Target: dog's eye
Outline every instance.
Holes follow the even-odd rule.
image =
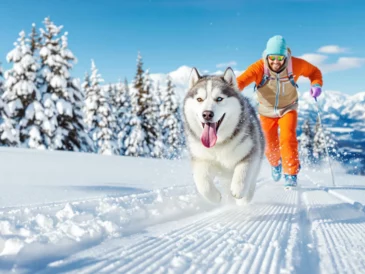
[[[215,100],[218,102],[223,101],[223,98],[221,97],[219,97]]]
[[[198,103],[199,102],[202,102],[204,100],[201,98],[197,98]]]

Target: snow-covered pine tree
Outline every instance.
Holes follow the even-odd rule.
[[[8,107],[3,101],[1,97],[0,98],[0,146],[15,147],[19,146],[19,134],[18,130],[14,128],[12,121],[9,117],[9,111]]]
[[[69,70],[71,70],[76,59],[73,54],[68,48],[67,37],[67,31],[60,39],[59,34],[64,26],[56,26],[49,18],[45,18],[44,23],[46,29],[41,29],[43,44],[40,53],[42,64],[42,74],[45,79],[44,85],[43,104],[45,108],[45,112],[49,120],[47,131],[48,138],[47,143],[49,149],[59,150],[82,151],[90,151],[82,119],[81,107],[82,101],[75,102],[82,99],[78,82],[70,74]],[[62,39],[62,44],[59,40]]]
[[[146,142],[146,134],[144,130],[143,131],[141,116],[139,116],[141,107],[138,102],[139,98],[139,92],[137,88],[132,87],[129,92],[131,105],[130,109],[129,126],[129,132],[126,136],[125,134],[123,150],[124,148],[124,155],[129,156],[140,157],[149,156],[149,149]]]
[[[156,84],[155,93],[155,99],[154,101],[157,106],[156,108],[157,112],[157,121],[159,125],[160,131],[160,137],[162,145],[162,149],[161,147],[162,153],[162,158],[166,158],[167,151],[166,153],[167,145],[166,147],[164,137],[163,130],[164,119],[163,114],[163,104],[161,88],[159,80]]]
[[[35,23],[33,23],[32,26],[32,30],[30,34],[29,35],[30,45],[30,49],[33,56],[35,55],[37,51],[41,48],[41,39],[38,32],[37,32]]]
[[[84,80],[81,85],[82,93],[84,94],[85,98],[86,99],[89,95],[91,85],[90,81],[90,77],[88,73],[89,72],[85,72]],[[84,107],[85,109],[85,106]]]
[[[324,129],[324,138],[327,145],[328,152],[331,158],[333,159],[337,159],[337,160],[341,158],[341,156],[337,148],[338,147],[338,143],[333,133],[326,129]]]
[[[146,134],[146,142],[149,148],[151,157],[162,158],[163,154],[163,147],[161,129],[160,125],[158,122],[159,112],[158,99],[155,95],[153,91],[153,82],[149,74],[149,69],[144,74],[144,91],[142,101],[145,107],[142,113],[142,126],[144,127]]]
[[[40,56],[39,52],[42,47],[42,40],[38,32],[37,31],[36,26],[33,22],[31,32],[29,35],[29,39],[27,39],[30,45],[31,54],[36,62],[38,64],[42,61],[40,61]],[[40,71],[42,67],[38,65],[37,72],[36,75],[35,83],[42,96],[43,91],[45,90],[42,90],[42,87],[44,87],[45,80],[43,76]]]
[[[126,78],[123,85],[121,81],[115,86],[116,92],[115,97],[116,115],[118,131],[118,143],[121,155],[125,155],[126,148],[125,147],[125,142],[127,137],[130,133],[131,125],[130,127],[131,113],[131,104],[128,83]]]
[[[24,147],[45,149],[45,137],[43,127],[47,122],[42,104],[40,103],[41,95],[36,85],[37,74],[38,70],[38,65],[34,57],[30,47],[26,42],[25,33],[26,32],[22,31],[17,43],[15,43],[15,48],[7,54],[7,61],[13,63],[13,68],[5,72],[6,84],[6,90],[3,96],[4,102],[7,106],[9,110],[9,117],[13,126],[19,131],[20,145]]]
[[[319,120],[317,117],[317,121],[315,126],[313,142],[313,155],[314,161],[315,163],[319,163],[322,161],[326,154],[324,132],[323,134],[323,129],[320,124]]]
[[[146,90],[145,78],[145,74],[143,68],[142,56],[138,52],[137,61],[137,70],[135,78],[133,83],[133,87],[130,91],[131,99],[131,113],[132,117],[130,122],[131,130],[130,134],[125,142],[126,151],[126,155],[134,156],[138,156],[151,157],[153,153],[153,145],[151,136],[154,136],[152,130],[148,133],[149,123],[145,123],[147,119],[150,115],[151,108],[149,108],[147,104],[151,101],[149,97],[149,90]]]
[[[116,133],[117,129],[116,120],[110,103],[110,99],[106,90],[101,87],[100,84],[103,80],[97,69],[93,60],[91,66],[90,87],[86,91],[86,98],[84,110],[85,114],[85,122],[94,142],[97,153],[108,155],[119,154],[119,149],[118,149]]]
[[[172,159],[180,158],[183,141],[182,136],[182,123],[181,114],[179,106],[172,82],[170,77],[168,75],[166,82],[166,88],[162,94],[161,102],[162,101],[161,115],[163,123],[162,128],[163,138],[163,142],[166,147],[166,151],[165,158]]]
[[[83,152],[94,152],[94,145],[87,131],[86,125],[84,122],[84,115],[83,111],[85,99],[85,95],[81,87],[79,78],[68,77],[66,77],[67,83],[67,89],[69,93],[72,97],[70,101],[73,103],[73,114],[70,123],[74,126],[71,130],[69,138],[74,139],[70,142],[77,144],[79,144],[78,149]],[[73,54],[68,48],[68,44],[67,31],[61,38],[62,42],[61,51],[61,57],[66,61],[68,65],[67,69],[71,70],[73,66],[72,62],[76,62],[76,58]]]
[[[309,120],[307,120],[303,123],[302,128],[302,132],[300,136],[298,138],[300,142],[299,150],[299,154],[301,159],[301,162],[305,165],[311,165],[313,162],[313,136],[314,138],[310,125]]]
[[[4,83],[3,74],[3,70],[1,65],[1,61],[0,64],[0,97],[3,95],[4,91]]]
[[[110,102],[109,102],[112,108],[113,113],[115,114],[116,112],[116,98],[117,94],[116,85],[114,84],[109,84],[104,88],[106,88],[106,92]]]
[[[0,146],[18,146],[19,144],[19,136],[18,132],[14,127],[11,119],[9,119],[9,112],[8,107],[4,102],[2,98],[2,96],[4,92],[3,71],[2,72],[1,62],[0,64]]]
[[[14,128],[10,119],[9,118],[9,113],[7,105],[3,102],[2,96],[4,92],[3,71],[2,72],[1,62],[0,65],[0,146],[18,146],[19,144],[19,138],[18,131]]]
[[[155,89],[155,100],[154,100],[157,105],[159,108],[160,109],[162,102],[162,95],[161,90],[160,83],[161,82],[157,81]]]
[[[326,157],[327,157],[326,151],[326,147],[327,145],[328,152],[331,158],[338,159],[341,157],[341,156],[337,149],[337,142],[335,139],[334,135],[329,131],[328,130],[324,130],[320,123],[319,119],[317,117],[317,123],[316,121],[314,140],[313,153],[314,159],[316,162],[320,162]]]
[[[81,88],[84,99],[83,110],[82,108],[83,114],[85,127],[87,134],[92,141],[93,145],[92,146],[94,152],[96,152],[96,149],[95,144],[92,138],[92,133],[89,126],[92,124],[92,117],[91,120],[86,116],[89,114],[88,109],[86,105],[86,103],[90,101],[90,96],[91,86],[90,77],[88,73],[89,72],[85,72],[84,80],[81,85]]]

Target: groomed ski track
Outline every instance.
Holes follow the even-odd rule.
[[[59,255],[36,257],[31,261],[1,261],[10,269],[21,272],[26,269],[42,273],[223,273],[362,273],[365,268],[363,250],[365,246],[365,216],[358,192],[365,189],[361,187],[323,187],[308,176],[303,175],[298,188],[294,190],[284,190],[282,182],[275,183],[268,179],[261,179],[258,183],[253,202],[244,206],[235,206],[227,202],[222,206],[212,206],[201,203],[193,186],[174,187],[150,192],[117,197],[99,198],[49,205],[40,205],[27,208],[28,219],[44,217],[42,224],[44,230],[47,230],[46,220],[54,215],[58,216],[58,222],[53,227],[68,226],[72,228],[99,224],[114,220],[112,216],[116,213],[128,215],[128,222],[114,229],[109,229],[107,235],[96,234],[74,249],[74,254],[63,254],[61,247]],[[0,213],[9,220],[16,220],[23,215],[22,209],[4,209]],[[118,207],[125,211],[115,211]],[[78,220],[75,216],[85,216]],[[158,217],[152,219],[151,214]]]

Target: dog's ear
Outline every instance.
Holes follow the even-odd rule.
[[[236,77],[231,67],[228,67],[224,73],[223,78],[228,84],[235,88],[238,88],[237,83]]]
[[[194,67],[193,67],[190,75],[189,84],[189,89],[193,87],[200,79],[201,77],[196,68]]]

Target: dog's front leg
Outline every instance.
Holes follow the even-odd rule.
[[[248,180],[251,163],[250,165],[250,161],[249,157],[244,160],[238,163],[235,168],[234,171],[231,184],[231,192],[233,196],[237,199],[240,199],[244,197],[247,192],[249,188],[249,184]]]
[[[219,203],[221,200],[221,195],[213,183],[213,179],[215,179],[210,175],[209,168],[210,170],[210,165],[205,161],[201,161],[193,160],[192,164],[193,168],[193,175],[196,186],[199,193],[205,198],[209,201],[213,203]]]

